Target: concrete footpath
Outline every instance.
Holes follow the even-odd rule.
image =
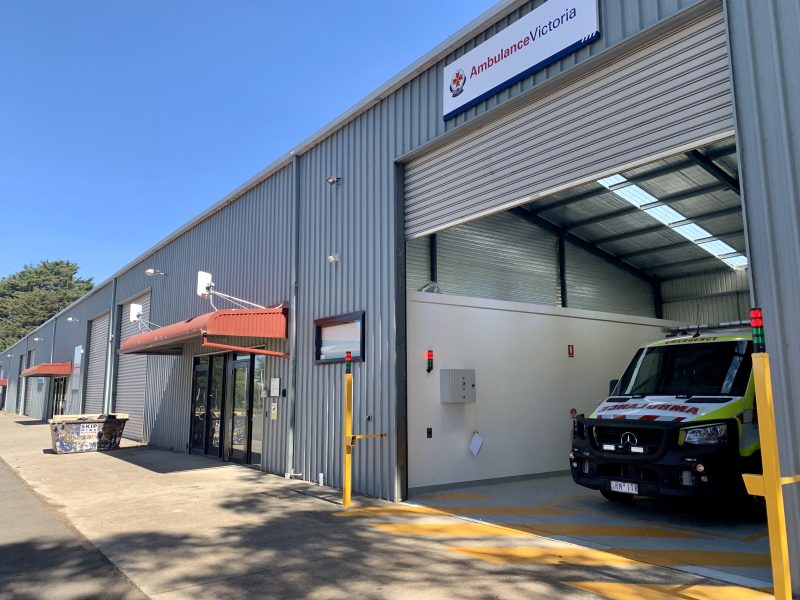
[[[657,600],[672,598],[763,600],[770,595],[662,567],[608,557],[604,553],[529,533],[471,521],[421,506],[360,499],[352,512],[337,506],[339,492],[208,459],[144,447],[127,447],[114,452],[55,456],[51,453],[48,426],[4,412],[0,416],[0,457],[52,509],[68,522],[149,597],[160,599],[209,598],[265,598],[603,598]],[[18,520],[18,527],[0,531],[0,556],[15,556],[12,567],[3,567],[0,594],[21,598],[49,596],[34,594],[16,596],[10,582],[33,582],[47,575],[53,581],[54,598],[136,598],[137,591],[120,573],[110,570],[109,586],[102,594],[68,595],[69,585],[85,580],[86,572],[99,570],[74,561],[59,565],[48,552],[34,551],[49,521],[29,517]],[[498,541],[521,550],[519,563],[499,563],[447,550],[455,544],[468,543],[473,547]],[[24,512],[14,492],[0,496],[0,512],[8,522]],[[412,523],[434,533],[429,536],[388,534],[386,525]],[[65,546],[65,557],[71,556],[70,548],[93,549],[53,527],[52,532]]]

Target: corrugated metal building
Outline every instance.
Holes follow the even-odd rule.
[[[796,139],[782,133],[798,116],[788,72],[764,67],[797,59],[797,41],[781,24],[797,21],[796,7],[776,1],[756,10],[743,0],[581,0],[581,10],[597,6],[600,32],[445,116],[443,105],[454,64],[543,5],[542,0],[505,0],[461,30],[363,101],[9,349],[1,360],[8,383],[5,409],[45,418],[53,409],[51,380],[19,377],[24,367],[70,361],[65,412],[129,412],[128,436],[159,447],[239,459],[278,474],[294,472],[314,481],[321,472],[330,486],[341,486],[342,361],[319,361],[320,332],[316,320],[362,312],[363,354],[355,365],[355,429],[361,433],[389,433],[386,439],[360,445],[354,461],[354,490],[397,501],[407,494],[407,408],[406,289],[686,322],[743,320],[754,295],[767,309],[768,332],[778,330],[777,321],[796,323],[787,308],[800,283],[781,281],[774,247],[797,240],[796,194]],[[140,354],[119,353],[120,342],[211,312],[210,301],[195,294],[197,271],[213,273],[214,290],[266,307],[283,306],[287,319],[281,336],[223,336],[216,343],[261,350],[259,355],[207,346],[205,333]],[[778,344],[767,343],[776,356],[776,386],[787,399],[798,395],[788,356],[800,344],[800,330],[786,326]],[[779,406],[788,471],[800,464],[795,438],[800,416],[790,403]],[[755,292],[743,267],[754,248]],[[766,135],[781,142],[781,150],[763,144]],[[229,451],[217,449],[227,426]],[[789,161],[779,177],[771,173],[781,161]],[[790,519],[795,535],[800,531],[800,519]],[[792,548],[796,575],[800,549]],[[797,491],[789,503],[798,515]],[[217,297],[218,308],[236,308]],[[143,307],[133,321],[131,304]],[[782,201],[768,211],[768,197]],[[246,441],[236,438],[243,422]]]

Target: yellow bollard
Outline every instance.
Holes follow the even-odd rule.
[[[353,447],[352,443],[353,433],[352,435],[353,424],[352,420],[353,414],[353,383],[352,374],[350,371],[350,363],[348,360],[344,383],[343,440],[343,458],[344,462],[343,469],[343,506],[347,507],[351,505],[352,481],[352,457]]]
[[[745,476],[745,482],[749,492],[764,496],[766,504],[775,600],[791,600],[792,592],[784,503],[777,437],[770,372],[769,355],[764,352],[752,354],[753,370],[758,416],[763,469],[763,476]]]

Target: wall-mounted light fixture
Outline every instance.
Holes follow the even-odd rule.
[[[427,358],[426,372],[429,373],[433,370],[434,352],[433,350],[429,350],[428,349],[426,358]]]
[[[66,321],[69,323],[79,323],[80,321],[81,320],[76,317],[73,316],[67,317]]]
[[[341,255],[338,253],[334,253],[332,254],[327,256],[327,258],[328,262],[332,264],[336,263],[341,262]]]
[[[326,180],[327,183],[332,186],[341,184],[342,179],[341,177],[329,176]]]
[[[35,337],[31,340],[34,342],[36,342],[36,343],[45,341],[44,338],[39,337]]]
[[[166,273],[154,268],[147,268],[145,271],[145,275],[149,277],[160,276],[166,276]]]

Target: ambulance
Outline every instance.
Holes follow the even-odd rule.
[[[611,394],[590,416],[578,415],[574,422],[572,447],[569,456],[572,477],[576,483],[599,492],[610,501],[627,501],[636,496],[687,497],[738,497],[747,499],[741,477],[743,473],[761,473],[761,458],[751,356],[753,349],[751,330],[742,328],[725,330],[719,327],[714,329],[674,332],[665,339],[646,344],[638,350],[619,381],[611,381]]]

